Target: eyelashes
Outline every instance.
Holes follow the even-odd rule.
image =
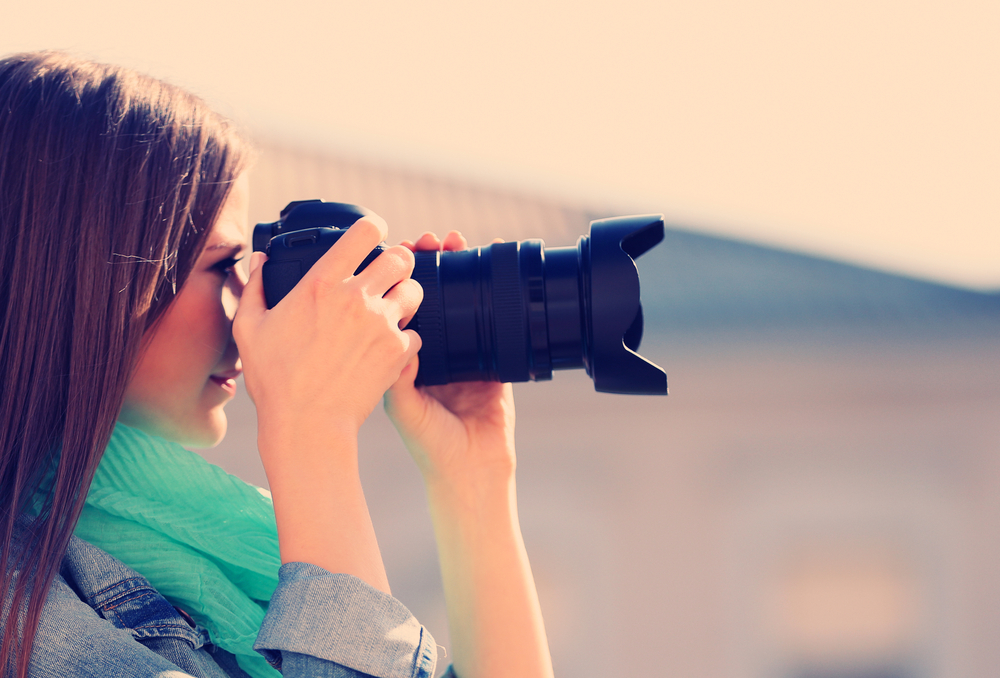
[[[212,269],[217,271],[225,275],[231,274],[236,264],[244,258],[242,256],[238,258],[229,257],[221,260],[212,266]]]

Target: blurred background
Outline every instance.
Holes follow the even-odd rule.
[[[558,676],[621,675],[720,678],[927,678],[992,675],[1000,658],[1000,136],[1000,4],[988,2],[643,2],[371,3],[72,2],[3,2],[0,53],[53,48],[138,68],[191,89],[249,129],[261,148],[253,182],[251,221],[272,221],[288,200],[315,197],[364,204],[389,220],[391,240],[460,228],[473,243],[539,237],[552,246],[573,244],[592,218],[663,211],[670,226],[664,242],[639,260],[646,325],[642,353],[668,370],[669,398],[598,395],[583,372],[557,372],[552,382],[517,385],[520,517],[539,588]],[[433,540],[418,474],[382,411],[376,411],[362,429],[362,473],[393,590],[448,648],[448,633]],[[231,433],[204,456],[252,483],[267,485],[255,451],[254,409],[242,390],[228,410]]]

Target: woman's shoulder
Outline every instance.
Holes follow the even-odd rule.
[[[128,614],[139,612],[144,603],[161,596],[150,594],[144,595],[138,587],[125,593],[114,587],[107,593],[118,596],[106,600],[106,604],[94,607],[60,574],[50,586],[33,645],[30,673],[31,678],[66,676],[122,676],[127,678],[154,675],[169,671],[177,671],[177,664],[147,647],[140,639],[146,632],[153,631],[158,637],[167,638],[179,631],[176,625],[168,623],[164,629],[156,629],[155,615],[148,615],[146,624],[138,624],[134,629],[127,626]],[[179,634],[171,639],[177,643],[189,644],[191,634]]]
[[[195,649],[209,643],[206,630],[197,627],[168,602],[146,579],[117,559],[101,549],[73,536],[70,541],[58,576],[94,614],[110,623],[114,628],[127,631],[138,640],[162,636],[182,638]]]
[[[32,678],[75,676],[147,676],[180,669],[193,677],[218,678],[243,674],[224,671],[208,651],[208,633],[192,624],[140,575],[106,552],[74,536],[69,544],[59,572],[49,587],[33,645],[30,674]],[[25,615],[23,609],[18,620],[23,624]]]

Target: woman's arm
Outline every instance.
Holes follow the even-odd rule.
[[[258,447],[273,495],[282,563],[307,562],[334,572],[354,575],[388,594],[389,587],[358,474],[357,436],[360,426],[421,344],[413,330],[400,331],[400,321],[414,313],[422,298],[420,286],[409,278],[414,256],[404,247],[390,247],[360,274],[352,275],[363,259],[386,235],[386,223],[376,216],[358,220],[273,309],[266,309],[261,276],[262,253],[253,254],[251,271],[233,327],[243,363],[246,386],[258,410]]]
[[[522,678],[551,678],[551,660],[534,582],[519,527],[516,502],[513,391],[510,384],[486,383],[463,383],[420,388],[413,386],[418,366],[416,356],[403,371],[398,382],[386,393],[385,407],[424,476],[437,541],[449,617],[453,667],[458,678],[491,678],[510,675]],[[433,235],[426,235],[412,247],[416,249],[461,249],[467,245],[460,235],[451,232],[442,245]]]
[[[518,522],[514,476],[483,479],[473,487],[440,479],[428,482],[428,498],[436,535],[449,616],[453,663],[456,674],[462,678],[501,676],[548,677],[552,675],[551,661],[536,591]]]

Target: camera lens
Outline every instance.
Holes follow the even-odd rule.
[[[633,259],[659,242],[664,232],[661,216],[614,218],[592,223],[591,236],[582,236],[575,247],[545,248],[541,239],[502,243],[456,252],[418,252],[412,277],[422,284],[425,298],[410,324],[422,338],[418,384],[431,385],[478,380],[509,382],[549,380],[553,370],[583,368],[593,377],[598,391],[659,394],[667,392],[666,376],[661,369],[636,354],[642,335],[642,316],[637,273]]]
[[[479,380],[508,382],[551,379],[551,367],[545,335],[546,331],[543,286],[543,250],[539,240],[498,244],[456,252],[417,252],[413,276],[424,288],[424,299],[409,327],[416,330],[422,339],[418,380],[427,385]],[[538,302],[530,303],[533,289]]]

